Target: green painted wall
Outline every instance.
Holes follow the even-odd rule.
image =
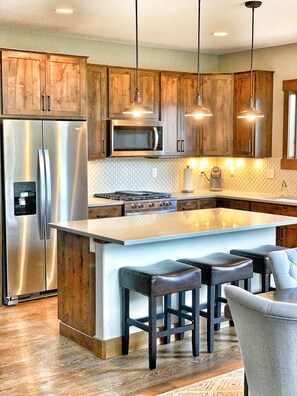
[[[56,35],[33,33],[28,33],[27,31],[14,29],[0,29],[0,47],[7,48],[45,52],[61,53],[66,54],[88,56],[88,63],[94,63],[118,66],[135,67],[135,46],[123,44],[105,42],[93,40],[83,39],[60,35]],[[195,72],[197,68],[197,56],[195,52],[156,48],[152,47],[139,47],[139,67],[152,69]],[[214,55],[201,54],[201,72],[217,72],[218,68],[218,56]]]

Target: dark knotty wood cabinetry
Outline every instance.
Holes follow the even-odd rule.
[[[200,153],[200,142],[199,125],[196,120],[184,116],[185,111],[194,104],[197,93],[197,76],[190,74],[184,74],[172,72],[161,73],[161,119],[165,124],[164,147],[164,156],[198,156]]]
[[[192,199],[178,200],[177,203],[177,211],[183,211],[201,209],[215,208],[216,206],[216,199],[214,198],[204,198],[202,199]]]
[[[225,199],[217,198],[216,201],[216,207],[227,208],[239,210],[243,210],[248,211],[250,210],[250,203],[249,201],[239,200],[229,199]]]
[[[136,74],[135,69],[125,68],[116,68],[112,67],[108,69],[109,81],[108,89],[109,101],[108,100],[109,108],[108,112],[110,118],[131,118],[131,116],[123,114],[123,110],[130,105],[134,100],[136,85]],[[139,70],[139,88],[143,99],[143,103],[153,110],[153,114],[147,114],[146,118],[159,119],[159,77],[160,75],[158,71],[148,70]]]
[[[232,141],[233,119],[233,101],[234,79],[233,74],[214,74],[210,75],[202,75],[202,85],[203,105],[211,109],[213,116],[200,121],[202,133],[202,148],[201,155],[210,156],[228,156],[232,155]]]
[[[89,64],[87,67],[87,106],[88,110],[87,114],[88,130],[88,158],[89,160],[106,157],[107,142],[106,129],[107,107],[107,68],[101,66]]]
[[[89,219],[108,218],[115,217],[119,217],[123,215],[123,210],[122,205],[113,205],[109,206],[103,206],[89,207],[88,211],[89,213]]]
[[[2,50],[2,109],[3,115],[16,116],[42,116],[60,118],[71,118],[80,119],[86,117],[86,58],[82,57],[67,56],[6,50]]]
[[[253,75],[254,81],[254,89],[255,93],[254,98],[256,108],[264,113],[264,117],[253,122],[243,119],[238,119],[237,116],[249,103],[250,91],[250,72],[235,73],[234,78],[234,96],[233,151],[233,156],[254,157],[271,157],[272,141],[272,130],[273,76],[273,72],[267,71],[260,71],[256,70]]]

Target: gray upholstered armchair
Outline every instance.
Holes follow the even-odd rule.
[[[278,251],[273,252],[268,255],[270,265],[273,275],[276,287],[277,290],[290,288],[297,287],[297,249],[296,248],[292,249],[289,249]],[[296,392],[297,395],[297,389]]]
[[[225,292],[235,324],[243,358],[248,387],[248,396],[296,396],[297,392],[297,304],[291,304],[272,301],[253,294],[235,286],[225,286]]]

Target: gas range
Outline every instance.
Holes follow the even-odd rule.
[[[173,212],[177,211],[177,200],[171,197],[171,194],[167,193],[150,191],[136,191],[127,190],[123,191],[118,191],[111,193],[102,193],[94,194],[94,196],[98,198],[102,198],[118,200],[124,201],[124,215],[126,216],[148,214],[158,213]]]

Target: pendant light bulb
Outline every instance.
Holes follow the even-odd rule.
[[[197,44],[197,101],[195,105],[193,106],[188,110],[186,112],[184,116],[187,117],[192,117],[198,120],[205,118],[203,117],[208,117],[213,115],[211,111],[207,108],[203,106],[201,93],[200,92],[200,8],[201,0],[197,0],[198,10],[198,14],[197,12],[198,17],[197,26],[198,37]]]
[[[136,117],[140,117],[144,114],[151,114],[154,112],[150,108],[142,103],[142,97],[139,88],[139,77],[138,56],[138,0],[135,0],[135,8],[136,42],[135,50],[136,54],[136,87],[134,100],[132,104],[128,107],[124,109],[123,114],[130,115],[132,115]]]
[[[249,121],[253,121],[259,118],[263,118],[265,116],[264,115],[261,111],[256,109],[254,103],[254,93],[253,70],[253,64],[254,42],[254,14],[255,8],[259,8],[262,4],[262,2],[260,1],[247,1],[245,4],[246,7],[252,9],[252,32],[251,55],[250,78],[250,95],[249,104],[247,108],[242,111],[238,114],[237,118],[241,118],[245,119]]]

